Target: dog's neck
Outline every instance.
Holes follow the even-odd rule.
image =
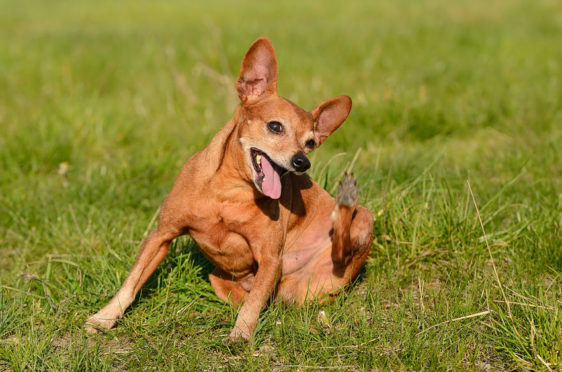
[[[239,123],[235,122],[232,131],[225,141],[222,160],[217,170],[217,173],[222,173],[244,182],[253,188],[253,182],[251,174],[243,147],[240,141],[239,130]]]
[[[232,199],[234,194],[236,195],[235,199],[240,200],[245,200],[254,199],[262,195],[255,188],[244,150],[240,142],[239,132],[240,120],[239,110],[237,110],[233,118],[229,120],[211,141],[205,151],[205,156],[208,163],[207,173],[209,177],[207,179],[213,184],[208,187],[220,188],[221,192],[220,195],[227,199]]]

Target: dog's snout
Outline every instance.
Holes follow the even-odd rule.
[[[306,171],[310,168],[311,164],[309,160],[304,154],[305,153],[298,153],[292,157],[292,164],[296,171],[299,172],[304,172]]]

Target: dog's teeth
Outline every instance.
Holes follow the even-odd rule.
[[[257,154],[259,155],[256,155],[256,160],[257,164],[261,166],[261,155]]]

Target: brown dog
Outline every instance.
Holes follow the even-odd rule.
[[[357,275],[369,252],[372,242],[373,217],[368,209],[357,205],[358,193],[355,180],[349,175],[341,182],[335,200],[304,173],[311,165],[306,155],[323,143],[346,119],[351,109],[351,100],[346,95],[330,99],[308,112],[276,94],[277,63],[273,46],[267,38],[261,38],[253,43],[243,60],[236,86],[241,102],[232,119],[227,122],[206,148],[192,156],[183,167],[170,193],[162,205],[157,228],[144,241],[132,269],[121,288],[110,302],[86,322],[86,331],[97,332],[99,328],[112,328],[133,301],[138,292],[166,255],[172,240],[183,234],[190,234],[205,255],[216,267],[210,276],[210,281],[218,297],[234,306],[242,305],[230,336],[232,340],[251,338],[260,312],[272,294],[283,300],[300,304],[309,299],[324,299],[335,293]]]

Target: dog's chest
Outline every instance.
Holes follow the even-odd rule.
[[[248,238],[244,236],[244,230],[240,227],[247,225],[247,219],[252,217],[243,213],[244,209],[239,209],[233,212],[232,206],[225,204],[217,204],[213,203],[206,208],[193,219],[189,232],[205,256],[219,268],[236,276],[245,274],[253,269],[254,265],[254,258],[248,243]]]

